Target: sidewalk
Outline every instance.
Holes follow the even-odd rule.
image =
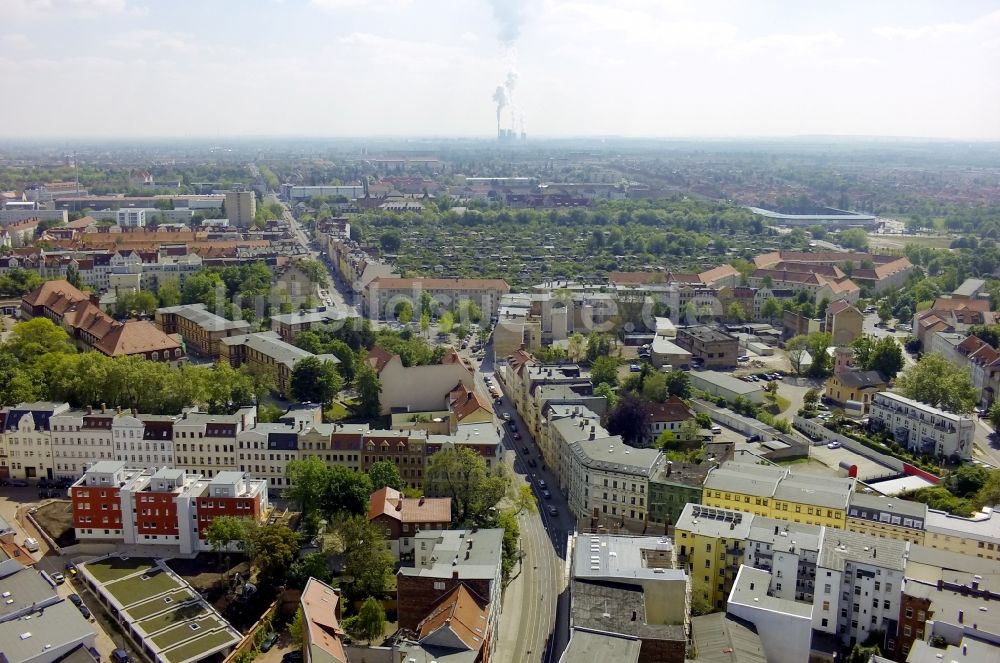
[[[520,635],[519,630],[519,618],[523,602],[525,581],[523,571],[523,563],[519,563],[509,583],[504,590],[502,600],[502,610],[496,649],[492,660],[496,663],[522,663],[518,661],[514,661],[514,657]]]

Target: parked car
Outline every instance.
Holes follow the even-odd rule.
[[[70,594],[67,599],[76,606],[79,607],[83,604],[81,597],[77,594]]]
[[[556,507],[551,505],[547,506],[547,511],[549,515],[554,517],[558,515],[558,511]]]
[[[835,449],[839,448],[843,445],[840,441],[834,440],[827,444],[827,448],[831,449]]]
[[[533,459],[529,459],[528,464],[529,466],[533,468],[537,467],[537,462]]]
[[[718,425],[712,425],[711,427],[711,431],[713,435],[718,435],[722,433],[722,428]]]
[[[542,489],[546,489],[547,487],[547,483],[542,479],[538,479],[537,482],[538,486]]]
[[[762,438],[760,434],[755,434],[747,437],[746,440],[749,443],[762,441]]]
[[[90,620],[92,616],[89,608],[85,605],[80,605],[78,607],[82,615],[85,619]]]
[[[506,421],[510,421],[511,419],[511,414],[508,412],[504,412],[502,416]]]
[[[631,363],[630,366],[630,371],[633,372],[640,372],[641,370],[639,364],[635,363]]]
[[[514,440],[520,440],[522,436],[521,435],[519,432],[514,432],[513,437]]]
[[[274,632],[270,632],[260,644],[260,652],[266,652],[270,650],[278,640],[278,635]]]
[[[301,651],[290,651],[283,655],[282,659],[282,663],[301,663],[303,660],[303,655]]]
[[[52,575],[53,579],[57,585],[63,584],[65,581],[65,576],[61,572],[57,572]]]
[[[13,487],[26,487],[29,485],[26,481],[18,479],[17,479],[10,481],[10,485]]]
[[[33,538],[29,537],[24,540],[24,548],[31,552],[37,552],[39,549],[39,544],[37,540]]]
[[[551,492],[547,490],[543,490],[542,493],[543,498],[547,500],[552,498]]]
[[[530,453],[529,447],[525,446],[523,448],[522,446],[522,451],[525,455],[529,455]]]
[[[111,655],[111,660],[115,663],[130,663],[130,656],[126,650],[118,648],[114,650]]]
[[[737,358],[737,362],[744,363],[749,361],[749,356],[747,355],[742,355]]]
[[[65,564],[65,569],[67,573],[71,578],[77,576],[77,570],[74,564],[70,563]]]

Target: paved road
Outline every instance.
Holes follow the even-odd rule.
[[[324,304],[337,310],[346,312],[350,316],[360,316],[357,307],[351,303],[353,296],[348,285],[344,283],[339,273],[332,266],[314,242],[308,230],[300,223],[295,218],[285,203],[271,194],[267,202],[275,202],[282,205],[284,209],[283,217],[290,225],[293,236],[301,247],[303,253],[307,253],[311,259],[318,261],[326,268],[330,284],[326,290],[328,301],[323,301]]]
[[[504,425],[504,460],[511,468],[518,484],[529,483],[533,487],[539,506],[537,513],[523,512],[519,517],[523,558],[505,592],[496,659],[501,663],[539,662],[546,663],[557,660],[568,640],[568,597],[566,591],[566,556],[567,536],[574,530],[574,523],[554,476],[543,468],[539,451],[510,400],[504,395],[495,408],[501,422],[506,411],[522,436],[521,440],[513,440],[509,424]],[[476,375],[477,389],[488,394],[484,384],[484,376],[492,376],[493,364],[487,361],[481,365]],[[551,498],[543,498],[539,480],[545,480]],[[554,517],[547,512],[550,505],[558,510]],[[537,467],[528,466],[533,459]]]

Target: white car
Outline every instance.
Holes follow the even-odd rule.
[[[509,421],[511,420],[511,416],[509,412],[504,412],[503,414],[503,418],[507,421]]]
[[[842,448],[842,443],[839,441],[836,440],[832,441],[827,444],[827,448],[832,449]]]

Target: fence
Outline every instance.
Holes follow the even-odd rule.
[[[257,632],[263,624],[268,623],[273,618],[282,602],[282,597],[280,594],[270,605],[257,622],[247,630],[243,638],[236,646],[226,657],[222,663],[234,663],[243,653],[252,651],[257,645],[256,636]]]

